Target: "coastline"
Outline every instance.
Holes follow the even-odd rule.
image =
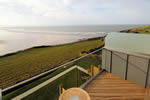
[[[40,47],[34,47],[26,50],[11,54],[8,55],[8,54],[0,58],[0,74],[0,79],[1,85],[0,83],[0,88],[5,88],[7,87],[34,76],[46,71],[57,66],[67,62],[77,57],[79,57],[80,52],[84,51],[88,51],[93,50],[104,45],[104,43],[103,39],[96,38],[98,39],[91,39],[78,42],[61,45],[54,46]],[[10,81],[8,85],[7,83],[8,79]]]
[[[101,36],[89,38],[83,39],[78,40],[74,42],[67,43],[55,45],[44,45],[38,46],[34,46],[30,48],[28,48],[14,52],[9,53],[2,55],[0,55],[0,58],[11,56],[25,51],[38,48],[47,48],[52,47],[63,46],[77,43],[86,41],[97,40],[105,37],[107,35],[102,36],[104,37]],[[5,43],[2,41],[0,41],[0,43]]]
[[[120,31],[122,34],[122,32],[129,33],[142,34],[150,34],[150,25],[146,25],[148,26],[143,26],[129,29]]]

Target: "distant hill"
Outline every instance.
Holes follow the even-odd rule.
[[[150,34],[150,25],[146,26],[144,26],[130,29],[121,31],[120,32],[132,33],[136,33],[139,34],[137,33],[144,34]]]

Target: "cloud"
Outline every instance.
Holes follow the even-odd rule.
[[[4,26],[11,25],[69,25],[80,24],[78,25],[85,24],[148,24],[150,23],[149,16],[150,18],[150,13],[148,13],[150,8],[150,1],[148,0],[0,0],[0,25],[6,25]]]

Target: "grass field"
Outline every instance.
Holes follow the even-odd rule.
[[[51,83],[47,85],[30,95],[24,98],[26,100],[45,100],[45,99],[45,98],[49,97],[49,99],[46,99],[46,100],[57,100],[57,99],[59,95],[59,90],[58,88],[59,84],[63,84],[64,88],[67,89],[72,87],[76,87],[82,83],[83,83],[81,79],[80,80],[79,71],[76,70],[78,69],[75,69],[70,72],[59,78]],[[53,73],[46,76],[40,79],[35,81],[20,88],[15,90],[12,92],[4,96],[3,95],[3,100],[9,100],[18,95],[32,88],[45,81],[62,72],[71,67],[72,66],[65,68],[63,68],[59,69]],[[77,72],[78,74],[78,79],[77,76]],[[71,80],[69,81],[66,80]]]
[[[102,57],[101,56],[103,55],[99,54],[100,55],[95,54],[91,54],[91,55],[84,58],[76,62],[75,64],[85,68],[85,69],[89,69],[91,66],[92,65],[97,66],[97,68],[99,64],[100,66],[102,62]]]
[[[84,82],[86,82],[81,79],[82,75],[80,71],[76,69],[70,72],[58,79],[51,83],[46,86],[45,86],[32,94],[24,98],[23,100],[46,100],[44,99],[51,100],[58,100],[59,95],[58,92],[58,88],[59,84],[61,84],[62,83],[65,89],[72,88],[72,87],[76,87],[80,86]],[[95,54],[92,54],[74,63],[76,65],[78,65],[86,69],[89,69],[91,65],[91,64],[96,66],[100,64],[101,64],[101,51]]]
[[[52,47],[36,48],[29,49],[10,56],[2,57],[0,59],[0,88],[5,88],[12,85],[17,83],[21,81],[29,78],[40,73],[50,69],[53,67],[57,66],[66,62],[74,58],[78,57],[80,52],[83,51],[88,51],[91,49],[99,47],[103,45],[105,43],[100,40],[92,40],[88,41],[84,41],[76,43],[69,44],[57,46]]]
[[[146,26],[144,26],[130,29],[128,30],[124,30],[120,32],[134,33],[146,34],[150,34],[150,25]]]
[[[75,69],[74,70],[59,78],[53,82],[47,85],[30,95],[24,98],[24,100],[44,100],[45,98],[49,98],[49,100],[57,100],[59,96],[58,88],[59,84],[63,84],[64,88],[67,89],[73,87],[77,87],[84,83],[86,81],[82,79],[81,76],[85,74],[82,74],[79,70]],[[41,78],[26,85],[18,89],[16,89],[10,93],[6,94],[8,95],[3,96],[3,100],[9,100],[14,97],[30,89],[47,80],[62,72],[71,67],[75,65],[78,65],[86,69],[89,69],[91,65],[96,65],[101,64],[101,52],[99,52],[95,54],[92,54],[80,60],[68,65],[68,67],[58,69],[58,70],[46,76]]]
[[[45,86],[32,94],[24,98],[23,100],[58,100],[59,94],[59,90],[58,86],[61,84],[63,84],[63,87],[66,89],[74,87],[77,87],[79,78],[77,75],[78,74],[79,74],[77,69],[75,69],[65,75],[59,78],[53,82]]]

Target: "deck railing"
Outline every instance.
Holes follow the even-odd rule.
[[[108,59],[103,59],[105,63],[108,63],[109,63],[109,66],[108,66],[105,64],[104,65],[105,67],[103,68],[108,70],[107,71],[115,74],[116,73],[126,80],[129,80],[142,86],[146,88],[150,85],[150,76],[149,78],[150,74],[149,72],[150,68],[150,56],[148,55],[141,54],[130,52],[128,52],[120,50],[108,48],[104,48],[105,52],[104,55],[106,58],[106,51],[108,55],[107,54]],[[118,70],[120,66],[122,68],[122,72],[125,72],[122,74],[118,74],[116,71],[118,67]],[[123,63],[117,65],[114,63],[119,63],[119,61],[123,61]],[[142,63],[141,65],[143,66],[139,66],[138,63]],[[133,68],[135,68],[135,70],[131,70]],[[131,57],[135,57],[133,58],[130,60]],[[141,83],[144,81],[144,84]],[[145,80],[142,79],[144,78]],[[142,61],[139,61],[140,60]],[[130,74],[129,72],[130,71]]]
[[[84,69],[81,67],[76,65],[74,66],[70,67],[72,68],[67,69],[64,71],[55,76],[44,82],[40,84],[25,92],[13,98],[12,100],[20,100],[31,94],[35,92],[41,88],[51,83],[64,75],[76,69],[87,74],[88,74],[85,69]]]
[[[129,80],[135,83],[140,84],[139,81],[142,82],[142,83],[145,88],[149,86],[150,82],[149,72],[150,68],[150,57],[145,55],[128,52],[104,48],[103,48],[102,47],[92,52],[78,58],[59,66],[54,68],[50,70],[33,77],[27,80],[21,82],[10,87],[0,90],[0,100],[2,99],[2,94],[4,97],[8,95],[3,95],[3,93],[8,91],[10,90],[14,90],[14,91],[19,89],[22,88],[21,85],[26,84],[31,81],[35,82],[33,81],[36,79],[41,78],[46,76],[51,75],[51,73],[60,69],[64,70],[59,74],[63,73],[65,73],[61,75],[57,74],[54,76],[28,89],[18,94],[11,98],[12,99],[16,100],[16,99],[18,96],[22,98],[21,96],[22,94],[27,92],[26,96],[28,100],[28,98],[32,98],[32,93],[34,97],[34,92],[36,96],[36,94],[37,90],[39,93],[40,89],[41,89],[54,81],[59,81],[59,84],[63,83],[63,82],[59,80],[64,80],[62,79],[58,79],[64,75],[68,74],[70,72],[75,69],[77,69],[78,70],[74,72],[77,72],[76,77],[77,78],[76,83],[78,83],[69,87],[64,87],[65,89],[73,87],[78,87],[83,88],[98,75],[105,71],[105,70],[112,73],[120,75],[120,76],[126,80]],[[102,48],[104,52],[105,50],[108,51],[109,55],[107,60],[104,56],[103,62],[104,60],[107,64],[108,65],[103,65],[103,68],[101,68],[102,70],[92,76],[89,74],[88,73],[91,65],[93,65],[98,62],[101,64],[102,57],[101,56],[102,50]],[[80,81],[78,77],[80,77],[80,80],[83,73],[87,75],[88,74],[88,79],[87,79],[83,82]],[[139,67],[137,62],[139,62],[139,59],[144,61],[141,61],[143,66]],[[121,71],[120,69],[121,74],[116,73],[117,71],[117,67],[119,70],[119,67],[121,67]],[[124,62],[120,64],[119,65],[115,66],[116,62],[118,64],[119,62],[120,61]],[[39,85],[43,86],[39,88],[36,88],[36,90],[33,89]],[[56,97],[58,98],[58,93],[56,93]],[[138,60],[134,60],[133,57],[136,59],[138,58]],[[77,65],[80,67],[75,67],[75,65]],[[49,81],[46,85],[46,81],[47,81],[49,80]],[[136,69],[137,70],[132,70],[132,68]],[[124,57],[121,55],[122,53],[124,56]],[[98,61],[96,62],[91,62],[93,61]],[[142,69],[140,68],[145,67]],[[57,88],[54,89],[58,90]],[[64,79],[66,78],[67,80],[66,76]],[[50,91],[52,90],[47,90]],[[97,58],[98,56],[98,60]],[[86,63],[85,61],[86,59]],[[142,79],[141,77],[142,75]]]
[[[8,94],[14,92],[14,91],[19,89],[37,80],[47,76],[50,75],[52,74],[50,73],[55,73],[55,71],[60,70],[64,70],[61,72],[62,74],[65,70],[63,69],[66,68],[66,69],[67,72],[63,74],[64,75],[68,73],[74,69],[74,66],[77,65],[80,67],[75,67],[76,70],[77,69],[78,69],[77,73],[82,72],[84,72],[79,74],[84,74],[82,73],[88,74],[85,72],[90,72],[91,65],[92,66],[99,66],[96,64],[101,64],[101,60],[102,60],[101,54],[103,47],[103,46],[98,49],[92,52],[88,53],[85,55],[73,60],[61,65],[50,70],[42,73],[38,75],[21,82],[7,88],[1,90],[0,88],[0,100],[2,99],[2,96],[4,96],[4,99],[7,95]],[[43,82],[33,87],[28,89],[23,92],[16,95],[15,93],[15,97],[10,98],[14,100],[15,100],[19,98],[22,99],[22,94],[27,92],[26,96],[27,96],[37,91],[43,87],[49,84],[53,81],[58,80],[59,82],[59,79],[62,75],[61,75],[58,77],[59,74],[56,75]],[[80,82],[80,85],[79,82],[77,82],[77,86],[75,87],[80,87],[82,85],[83,87],[83,82]],[[45,83],[43,83],[49,80],[51,80],[51,82]],[[42,86],[40,88],[36,88],[34,87],[38,87],[38,85]],[[77,81],[82,81],[78,79],[79,75],[78,77],[77,75]],[[73,68],[72,70],[67,71],[70,68]],[[89,73],[88,80],[91,76]],[[87,59],[87,63],[85,60],[83,59]],[[86,79],[85,83],[87,81]],[[66,66],[68,67],[67,69]],[[89,58],[89,62],[88,60]],[[95,73],[94,75],[96,75]],[[81,77],[81,75],[79,76]],[[57,79],[56,77],[57,75]],[[50,89],[49,91],[51,91]],[[16,98],[17,96],[18,98]],[[94,65],[95,64],[97,65]],[[4,94],[6,95],[3,95]]]

